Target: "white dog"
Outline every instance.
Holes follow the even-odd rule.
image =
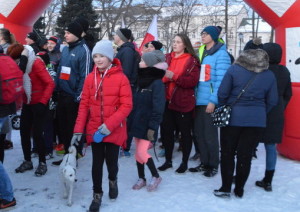
[[[77,152],[75,147],[74,146],[70,146],[69,149],[69,153],[64,156],[61,164],[60,165],[59,171],[62,183],[63,183],[64,191],[64,196],[62,196],[66,199],[68,199],[67,204],[69,206],[73,205],[72,204],[72,197],[74,184],[76,177],[76,164],[77,166],[76,158]]]

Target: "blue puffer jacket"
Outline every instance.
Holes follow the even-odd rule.
[[[218,104],[217,92],[221,82],[227,70],[231,66],[231,61],[226,49],[226,45],[218,43],[209,51],[208,55],[204,55],[204,58],[199,58],[202,59],[201,68],[201,72],[206,72],[208,77],[209,74],[211,78],[206,81],[202,81],[198,83],[198,86],[196,90],[196,105],[207,105],[208,103],[212,103],[216,105]],[[209,72],[209,66],[210,68],[210,75]],[[204,64],[205,66],[207,68],[204,68]]]
[[[271,110],[278,102],[278,97],[276,80],[274,74],[269,70],[265,70],[255,71],[255,67],[260,65],[263,63],[258,62],[251,65],[248,63],[255,61],[259,61],[259,59],[252,59],[256,56],[253,54],[244,53],[237,59],[236,64],[230,67],[224,77],[218,91],[219,103],[221,105],[230,105],[234,102],[241,91],[252,77],[256,74],[254,79],[245,92],[237,101],[232,108],[231,116],[229,124],[230,126],[247,127],[266,127],[266,122],[267,112]],[[241,56],[244,56],[244,61],[240,60]],[[268,61],[266,61],[266,67],[268,67]]]
[[[69,45],[69,47],[65,47],[62,52],[61,57],[60,63],[58,69],[56,83],[57,87],[57,91],[61,91],[73,97],[75,102],[79,102],[85,78],[91,72],[92,68],[91,53],[84,40],[83,39]]]

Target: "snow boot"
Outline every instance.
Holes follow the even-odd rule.
[[[118,196],[118,187],[117,180],[109,180],[109,197],[111,200],[115,200]]]
[[[101,205],[103,193],[94,193],[93,195],[93,199],[89,208],[89,212],[98,212],[100,211],[100,207]]]
[[[272,191],[272,181],[275,170],[266,170],[265,173],[265,177],[260,181],[256,181],[256,186],[263,188],[265,191],[270,192]]]
[[[182,162],[179,167],[176,171],[177,173],[182,174],[186,172],[184,171],[186,171],[188,167],[187,168],[187,163]]]
[[[231,196],[230,192],[227,192],[225,191],[221,188],[217,190],[214,190],[213,194],[217,197],[224,198],[230,198],[230,194]]]

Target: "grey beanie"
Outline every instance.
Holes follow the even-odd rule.
[[[94,56],[96,54],[100,54],[105,56],[111,60],[109,61],[113,61],[114,56],[114,52],[112,44],[112,42],[108,40],[102,40],[98,42],[97,42],[92,51],[92,56]]]
[[[161,62],[165,62],[165,56],[162,51],[158,50],[153,50],[155,51],[144,53],[142,56],[142,58],[145,63],[148,67],[152,67],[156,64]]]

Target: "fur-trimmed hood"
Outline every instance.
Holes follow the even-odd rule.
[[[250,71],[252,71],[258,73],[263,72],[263,71],[268,69],[269,65],[269,59],[268,55],[264,50],[258,49],[250,49],[242,52],[235,62],[235,64],[237,64],[241,66]]]

